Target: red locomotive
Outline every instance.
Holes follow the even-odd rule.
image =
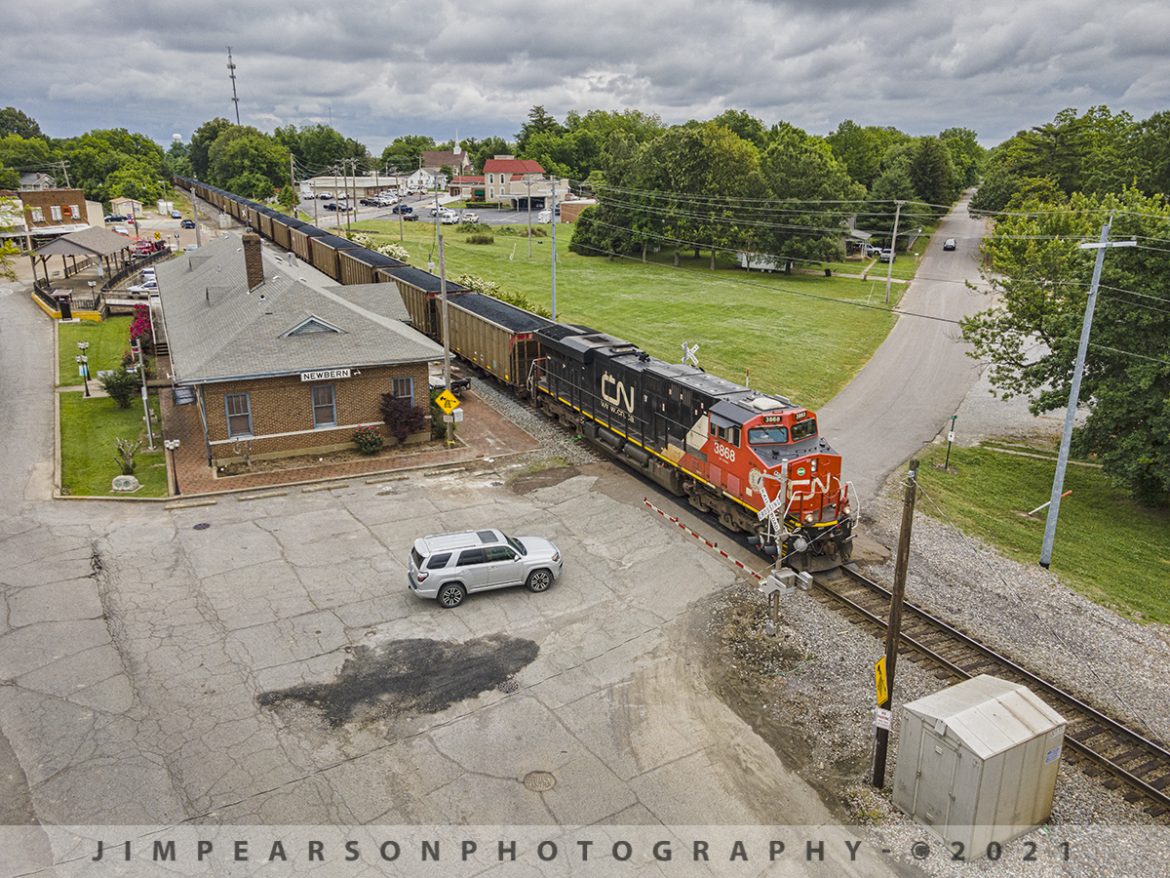
[[[842,481],[840,456],[819,436],[815,413],[782,397],[761,393],[708,374],[695,367],[658,361],[626,341],[582,327],[554,324],[537,331],[542,356],[533,369],[531,388],[538,403],[677,495],[686,496],[694,507],[717,514],[725,528],[762,535],[788,566],[802,570],[822,570],[848,560],[851,552],[853,523],[848,486]]]

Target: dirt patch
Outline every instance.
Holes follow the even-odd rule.
[[[704,607],[704,671],[710,688],[772,747],[784,764],[815,788],[828,807],[843,819],[857,819],[856,806],[851,799],[859,777],[865,774],[865,759],[855,752],[844,754],[828,752],[821,746],[827,712],[832,713],[831,698],[822,688],[815,698],[797,678],[806,676],[820,661],[798,634],[784,624],[783,613],[775,637],[766,634],[767,600],[757,592],[737,585],[709,599]]]
[[[534,641],[497,635],[463,641],[441,641],[420,638],[395,641],[378,647],[356,647],[334,680],[326,683],[303,685],[263,693],[256,699],[261,706],[274,707],[289,701],[300,702],[318,710],[331,727],[339,727],[361,715],[366,718],[436,713],[457,702],[498,687],[536,658],[540,648]]]
[[[283,473],[325,465],[336,465],[360,461],[391,461],[395,459],[444,448],[442,441],[425,441],[406,444],[391,445],[372,455],[363,454],[355,448],[319,454],[311,454],[253,460],[250,466],[241,460],[218,466],[216,472],[217,479],[269,473]]]
[[[509,480],[508,485],[509,489],[519,495],[525,495],[539,489],[554,486],[580,474],[580,469],[576,466],[555,466],[524,472]]]

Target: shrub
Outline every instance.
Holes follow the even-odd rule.
[[[490,234],[471,234],[466,238],[466,242],[470,244],[485,245],[489,245],[494,243],[494,237]]]
[[[119,408],[129,408],[132,400],[139,390],[140,382],[138,377],[128,372],[124,366],[110,374],[102,377],[100,381],[104,390],[115,402]]]
[[[470,233],[479,232],[489,232],[492,228],[484,223],[466,221],[462,221],[459,225],[459,231]]]
[[[129,331],[129,339],[132,343],[137,342],[142,345],[145,351],[151,350],[153,343],[153,335],[148,305],[140,304],[134,307],[133,317]]]
[[[356,444],[358,449],[362,454],[369,455],[375,454],[383,448],[384,444],[384,440],[382,436],[378,431],[371,427],[361,427],[356,429],[352,437],[352,441]]]
[[[384,421],[391,435],[401,443],[405,442],[410,435],[421,431],[425,428],[426,415],[423,409],[412,404],[410,400],[396,397],[389,393],[382,395],[380,410]]]
[[[141,447],[141,440],[132,441],[116,437],[115,442],[117,453],[114,459],[119,466],[122,475],[133,475],[135,470],[135,455]]]
[[[378,253],[403,262],[409,262],[410,258],[410,254],[406,248],[398,243],[387,242],[379,245],[375,248]]]

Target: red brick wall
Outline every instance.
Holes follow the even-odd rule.
[[[209,438],[212,443],[212,456],[219,460],[238,457],[230,441],[213,444],[228,439],[225,395],[239,393],[249,393],[252,421],[251,449],[253,457],[270,456],[342,446],[350,448],[354,426],[358,424],[377,424],[383,435],[387,435],[379,410],[382,394],[391,392],[393,377],[410,377],[414,379],[414,403],[429,412],[428,369],[426,363],[397,366],[355,367],[361,374],[345,379],[323,382],[301,382],[299,375],[207,385],[203,387]],[[310,387],[321,383],[332,384],[335,389],[337,428],[314,429]],[[429,433],[429,422],[426,431],[410,440],[425,438]]]
[[[26,222],[31,229],[88,223],[84,193],[79,189],[55,189],[53,190],[40,190],[20,191],[19,195],[23,203]],[[41,209],[44,218],[40,221],[33,221],[32,212],[33,207]],[[61,219],[53,220],[51,209],[54,205],[61,209]],[[76,205],[80,215],[74,219],[71,210]]]

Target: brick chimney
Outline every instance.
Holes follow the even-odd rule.
[[[261,239],[259,235],[251,230],[243,234],[243,247],[246,270],[246,276],[249,290],[252,290],[264,282],[264,275],[262,258]]]

